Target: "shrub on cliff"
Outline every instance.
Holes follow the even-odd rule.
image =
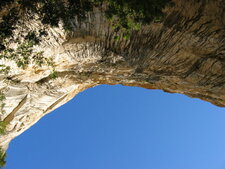
[[[6,156],[5,152],[1,149],[0,150],[0,168],[4,167],[6,163],[5,159],[6,157]]]

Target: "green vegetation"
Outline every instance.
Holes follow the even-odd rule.
[[[5,97],[4,93],[0,92],[0,114],[3,114],[4,113],[4,109],[5,103],[4,104]],[[0,121],[0,136],[4,134],[5,134],[6,123],[4,121]]]
[[[43,52],[34,52],[33,48],[41,42],[42,38],[48,35],[47,31],[42,28],[42,29],[34,31],[22,30],[18,31],[19,25],[23,25],[24,21],[36,18],[41,21],[43,25],[54,27],[58,27],[61,20],[65,31],[72,31],[72,26],[71,21],[76,17],[80,21],[85,19],[87,12],[91,12],[95,7],[102,9],[109,21],[110,21],[115,32],[120,31],[123,33],[123,38],[128,39],[133,30],[138,30],[141,24],[147,24],[153,21],[157,22],[161,21],[164,15],[162,9],[167,5],[171,3],[171,0],[31,0],[0,0],[0,7],[0,59],[6,59],[14,61],[19,68],[26,69],[29,63],[34,63],[39,66],[48,65],[54,69],[53,64],[47,59],[43,57]],[[0,65],[0,73],[4,73],[6,74],[10,71],[10,67],[5,65]],[[53,78],[57,78],[57,73],[53,71],[50,76]],[[14,44],[14,48],[10,47],[10,44]],[[119,41],[120,37],[114,37]],[[14,36],[16,29],[17,31],[16,36]]]
[[[16,28],[16,25],[20,23],[23,18],[28,18],[30,19],[34,17],[34,15],[38,15],[42,23],[54,27],[58,27],[60,19],[62,21],[65,29],[71,29],[70,20],[76,17],[80,20],[84,19],[87,13],[88,12],[92,11],[94,7],[102,8],[104,5],[104,11],[107,18],[113,22],[115,29],[122,29],[127,30],[134,29],[138,29],[139,24],[144,24],[149,23],[152,21],[160,21],[164,15],[162,9],[167,5],[171,3],[171,0],[31,0],[1,0],[0,5],[0,9],[2,12],[4,8],[9,8],[8,12],[2,17],[3,21],[0,25],[0,30],[2,38],[11,36]],[[4,44],[2,44],[1,49],[4,49]]]
[[[50,78],[55,79],[58,77],[58,71],[57,73],[54,69],[50,75]]]
[[[0,147],[0,168],[1,168],[6,164],[5,157],[6,159],[6,154]],[[0,107],[1,111],[0,109],[1,113],[0,111],[1,114],[4,113],[4,108],[5,102],[4,104],[5,97],[4,93],[0,92]],[[0,136],[5,134],[6,130],[7,123],[3,121],[0,121]]]
[[[39,44],[43,36],[48,36],[47,31],[42,29],[34,31],[22,30],[18,32],[17,28],[25,22],[23,21],[36,18],[41,21],[43,25],[54,27],[58,27],[61,20],[65,31],[72,31],[72,26],[71,21],[76,17],[78,21],[85,19],[87,12],[91,12],[96,7],[102,10],[105,14],[105,15],[112,24],[112,26],[115,32],[121,31],[123,34],[123,38],[128,39],[130,36],[132,31],[139,29],[141,24],[147,24],[153,21],[157,22],[161,21],[164,15],[162,10],[166,5],[171,4],[171,0],[31,0],[0,0],[0,7],[0,59],[14,60],[19,68],[26,69],[27,65],[32,62],[40,66],[45,64],[49,65],[47,59],[43,57],[42,52],[34,52],[33,47]],[[10,71],[10,67],[4,65],[0,65],[0,73],[7,73]],[[9,48],[10,44],[14,44],[15,48]],[[121,37],[115,37],[118,41]],[[52,71],[53,77],[55,77],[55,73]],[[14,36],[16,29],[17,31],[16,36]]]
[[[0,114],[3,114],[4,113],[4,109],[5,103],[4,104],[5,96],[3,92],[0,92]],[[1,121],[0,123],[0,135],[1,133]]]
[[[6,163],[5,158],[6,158],[6,154],[0,147],[0,168],[4,167]]]
[[[0,168],[1,168],[6,164],[5,157],[6,159],[6,154],[0,147]],[[6,123],[2,121],[0,121],[0,136],[4,134],[5,134]]]
[[[114,30],[117,31],[122,30],[123,33],[125,38],[129,38],[131,31],[139,29],[141,24],[147,24],[153,21],[157,22],[161,21],[164,15],[162,11],[162,10],[166,5],[170,3],[170,0],[109,0],[105,1],[109,4],[106,12],[105,10],[106,16],[112,22]]]
[[[0,59],[7,59],[15,61],[18,67],[25,69],[28,64],[33,61],[34,62],[39,66],[42,66],[42,64],[50,62],[47,59],[42,56],[42,52],[34,52],[33,49],[34,46],[39,44],[43,35],[41,31],[37,32],[31,31],[24,35],[20,37],[21,36],[14,38],[12,37],[7,40],[7,42],[4,38],[4,43],[2,43],[2,46],[4,46],[4,51],[3,49],[0,53]],[[3,65],[1,65],[1,72],[7,72],[11,69],[10,68]],[[16,48],[12,48],[8,46],[10,46],[9,43],[13,43]]]
[[[5,157],[6,159],[6,154],[0,147],[0,168],[1,168],[6,164]],[[1,106],[0,104],[1,113],[5,112],[4,111],[4,105],[5,105],[4,103],[5,97],[3,93],[1,91],[0,94],[0,102]],[[0,121],[0,136],[5,134],[5,130],[7,125],[6,122],[2,121]]]
[[[6,134],[5,133],[6,123],[4,121],[0,121],[0,135]]]

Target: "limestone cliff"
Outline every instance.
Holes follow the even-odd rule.
[[[130,86],[137,86],[152,89],[159,89],[173,93],[180,93],[205,100],[219,106],[225,106],[225,4],[223,0],[213,0],[203,1],[191,0],[187,1],[179,0],[175,0],[175,6],[166,8],[165,11],[167,15],[165,19],[162,23],[153,23],[147,26],[143,26],[139,31],[134,31],[129,39],[122,38],[120,39],[116,38],[122,32],[117,32],[111,28],[111,24],[98,9],[88,15],[87,20],[80,22],[77,20],[73,20],[73,32],[68,33],[61,28],[48,28],[48,36],[45,37],[39,46],[35,46],[35,51],[43,51],[44,57],[53,59],[54,65],[54,71],[57,72],[57,78],[51,78],[51,67],[47,66],[39,67],[33,64],[28,65],[27,69],[19,69],[14,62],[2,59],[0,64],[10,65],[12,68],[8,74],[1,74],[0,88],[6,98],[4,101],[4,110],[0,115],[2,121],[7,122],[6,133],[0,136],[0,146],[6,149],[10,141],[37,122],[41,117],[55,109],[74,97],[78,93],[88,88],[102,84],[120,84]],[[34,30],[44,26],[35,19],[25,23],[26,29]]]

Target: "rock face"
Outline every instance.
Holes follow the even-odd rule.
[[[143,26],[140,30],[132,33],[130,39],[116,38],[122,32],[115,32],[111,27],[110,22],[106,20],[102,12],[96,9],[93,13],[89,13],[85,21],[79,22],[76,20],[72,21],[74,26],[73,32],[68,34],[62,28],[48,28],[48,35],[40,45],[35,47],[35,51],[43,51],[45,57],[54,59],[54,68],[58,75],[56,79],[51,78],[51,71],[48,66],[38,67],[31,64],[24,70],[19,68],[12,62],[5,60],[1,60],[2,63],[13,67],[7,75],[2,74],[1,77],[0,87],[6,98],[5,102],[4,110],[0,115],[1,120],[8,123],[5,134],[0,136],[0,146],[5,149],[8,147],[8,143],[14,138],[36,123],[40,118],[68,101],[81,91],[94,86],[102,84],[120,84],[130,86],[137,86],[152,89],[161,89],[167,92],[176,93],[180,93],[205,100],[219,106],[225,106],[225,4],[223,0],[191,0],[187,1],[179,0],[174,0],[176,5],[165,9],[167,15],[163,23],[153,23],[147,26]],[[33,20],[29,22],[27,29],[36,29],[42,26],[38,21]]]

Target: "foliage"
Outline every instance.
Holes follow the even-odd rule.
[[[57,72],[54,70],[53,70],[50,75],[50,78],[55,79],[58,77],[58,72]]]
[[[16,42],[14,41],[16,48],[5,47],[5,51],[4,49],[0,54],[0,59],[5,58],[3,59],[7,59],[15,61],[18,67],[25,69],[30,62],[35,62],[40,66],[45,62],[43,57],[42,56],[42,52],[34,52],[33,49],[34,45],[36,45],[39,43],[38,39],[28,39],[28,36],[30,35],[27,35],[24,40],[17,40]],[[5,67],[3,64],[3,68],[2,71],[6,72],[6,71],[10,69],[11,68]],[[30,34],[30,33],[31,32],[27,33]]]
[[[9,73],[10,67],[5,65],[0,65],[0,73],[6,73],[7,75],[8,71]]]
[[[0,121],[0,135],[6,134],[5,133],[5,129],[7,124],[3,121]]]
[[[126,29],[130,29],[132,28],[137,29],[137,25],[141,23],[148,23],[152,21],[159,21],[163,16],[162,10],[167,4],[171,3],[171,0],[31,0],[1,0],[0,5],[0,9],[5,9],[3,8],[9,7],[10,9],[7,14],[3,16],[3,21],[0,26],[0,32],[5,36],[10,36],[21,18],[28,17],[33,17],[34,15],[38,15],[42,23],[53,26],[58,26],[60,20],[63,21],[64,27],[67,29],[71,28],[70,19],[72,19],[76,16],[79,19],[84,19],[87,12],[92,11],[94,7],[102,7],[104,3],[106,6],[105,12],[107,19],[113,20],[115,29],[123,28]]]
[[[0,148],[0,167],[1,169],[4,165],[5,167],[6,162],[5,160],[6,156],[5,152]],[[5,134],[5,130],[7,125],[6,122],[2,121],[0,121],[0,136],[4,134]],[[5,100],[5,97],[3,93],[1,92],[0,93],[1,110],[1,114],[4,110],[3,111],[4,105],[3,101]]]
[[[1,113],[0,111],[1,115],[4,111],[5,102],[4,104],[5,96],[3,92],[0,92],[0,109]],[[4,121],[0,121],[0,135],[5,134],[6,123]]]
[[[97,7],[104,10],[106,16],[112,23],[113,29],[116,31],[122,30],[124,39],[130,38],[130,33],[134,30],[138,30],[141,24],[145,24],[154,21],[160,21],[164,14],[163,15],[162,9],[172,1],[170,0],[31,0],[0,0],[0,59],[7,59],[15,61],[18,67],[25,69],[29,63],[33,62],[40,66],[44,64],[48,64],[48,60],[42,56],[42,52],[34,52],[32,48],[40,43],[42,36],[47,36],[47,31],[41,29],[37,31],[28,31],[26,35],[20,32],[15,36],[13,36],[18,26],[27,19],[32,19],[37,16],[40,21],[45,25],[55,27],[59,26],[59,22],[62,21],[64,29],[67,31],[72,30],[72,26],[70,21],[76,17],[78,21],[85,19],[87,12],[93,11],[93,8]],[[8,73],[11,68],[4,65],[0,65],[0,73]],[[16,48],[11,48],[9,47],[11,43],[15,44]],[[56,73],[52,72],[51,76],[55,77]],[[116,37],[114,38],[118,39],[121,37]]]
[[[122,29],[126,36],[133,30],[138,30],[140,26],[140,24],[144,24],[149,23],[153,21],[161,21],[164,15],[162,11],[162,10],[166,5],[170,3],[170,0],[107,0],[108,4],[108,8],[106,11],[106,17],[111,20],[112,20],[114,29],[117,30]]]
[[[0,112],[1,114],[4,113],[4,105],[5,107],[4,99],[5,101],[5,96],[3,92],[0,92]],[[2,134],[2,130],[4,127],[2,126],[4,126],[2,122],[0,122],[0,134]]]
[[[4,167],[6,163],[5,158],[6,158],[6,154],[0,147],[0,168]]]

